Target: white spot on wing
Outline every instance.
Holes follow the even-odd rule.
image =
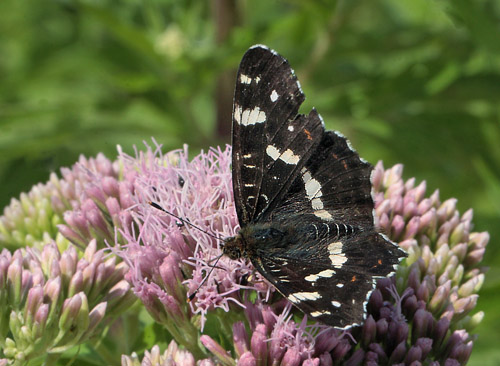
[[[262,123],[266,121],[266,114],[262,111],[261,111],[259,107],[255,107],[254,109],[248,109],[244,110],[241,114],[240,120],[242,125],[246,126],[250,125],[254,125],[258,123]],[[241,107],[240,110],[241,112]]]
[[[328,270],[324,270],[318,273],[318,276],[326,278],[328,278],[332,277],[333,274],[335,274],[335,271],[330,269],[326,269]]]
[[[240,77],[240,82],[244,84],[251,84],[252,80],[253,79],[248,76],[243,74],[241,74]]]
[[[326,269],[328,270],[324,270],[316,274],[312,274],[305,277],[305,280],[309,282],[314,282],[318,280],[320,278],[329,278],[333,276],[334,273],[335,275],[335,271],[330,269]]]
[[[293,293],[288,296],[288,300],[289,300],[294,303],[299,303],[302,301],[310,300],[313,301],[317,300],[321,298],[321,295],[317,292],[296,292],[298,293]]]
[[[314,274],[313,274],[306,276],[304,279],[309,282],[314,282],[319,278],[318,275]]]
[[[327,249],[331,255],[337,254],[341,254],[342,252],[343,244],[340,242],[333,242],[329,244]]]
[[[266,149],[266,151],[267,155],[271,157],[273,160],[277,160],[279,158],[280,154],[278,149],[272,145],[268,145]]]
[[[302,95],[303,93],[300,82],[298,81],[300,80],[296,80],[296,83],[298,88],[301,93]],[[294,69],[293,71],[292,69],[292,74],[295,75]]]
[[[328,220],[332,220],[333,218],[331,214],[325,210],[314,211],[314,215],[322,219]]]
[[[339,282],[336,286],[336,287],[341,288],[345,287],[344,286],[344,284],[340,283]]]
[[[239,124],[241,123],[241,120],[242,110],[241,106],[237,105],[235,105],[234,115],[233,117],[235,121]]]
[[[324,208],[324,206],[322,200],[319,198],[313,198],[311,204],[312,202],[312,208],[315,210],[320,210]]]
[[[292,164],[295,165],[299,162],[300,158],[299,156],[294,154],[292,150],[288,149],[280,156],[280,158],[281,160],[288,164]]]
[[[333,306],[338,308],[341,307],[341,303],[337,301],[332,301],[331,303]]]
[[[311,202],[311,205],[314,211],[315,216],[325,220],[332,220],[331,214],[324,209],[324,205],[320,197],[324,196],[321,190],[321,185],[318,180],[314,179],[311,174],[310,171],[303,167],[302,171],[302,178],[305,185],[305,189],[307,197]]]
[[[322,311],[318,311],[312,312],[309,314],[313,317],[318,317],[322,315],[331,315],[331,312],[326,310]]]
[[[290,125],[289,127],[288,125],[288,130],[291,132],[295,131],[294,130],[294,126]]]
[[[294,154],[292,150],[288,149],[282,153],[274,146],[272,145],[268,145],[266,149],[267,156],[268,155],[274,160],[280,159],[281,160],[287,164],[291,164],[295,165],[299,162],[300,158],[300,156]]]
[[[330,255],[329,258],[332,264],[335,268],[341,268],[343,264],[347,261],[347,258],[343,252],[342,254],[342,248],[343,246],[341,242],[333,242],[328,245],[328,250]]]
[[[275,91],[277,90],[273,90],[271,94],[270,98],[272,102],[276,102],[279,96],[277,92]]]
[[[315,196],[318,191],[320,191],[321,187],[320,183],[315,179],[311,178],[309,178],[305,184],[306,193],[309,199],[312,200]]]

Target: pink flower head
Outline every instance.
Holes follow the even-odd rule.
[[[270,289],[258,276],[255,286],[249,285],[246,280],[252,273],[252,268],[248,261],[242,260],[234,261],[224,256],[217,260],[215,266],[215,258],[220,257],[222,239],[236,234],[239,229],[233,199],[230,167],[231,161],[231,151],[229,147],[225,149],[211,149],[206,153],[200,153],[189,162],[187,148],[162,155],[158,145],[155,151],[149,148],[146,152],[138,152],[135,158],[122,154],[121,158],[126,170],[135,170],[138,174],[135,183],[135,201],[134,213],[138,230],[133,227],[125,228],[123,234],[128,243],[123,249],[122,255],[132,268],[128,278],[135,284],[142,282],[142,286],[155,283],[161,290],[175,297],[181,307],[185,304],[188,295],[196,293],[186,314],[188,317],[200,315],[202,328],[208,312],[218,308],[229,311],[232,303],[244,308],[241,289],[255,289],[263,298]],[[165,258],[176,258],[169,261],[169,266],[178,266],[172,271],[176,273],[176,284],[161,276],[160,267]],[[151,206],[148,202],[154,202],[173,215],[165,213]],[[209,275],[208,279],[202,284],[203,280]]]

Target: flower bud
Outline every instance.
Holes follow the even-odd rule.
[[[22,293],[21,295],[22,281],[22,261],[19,259],[12,261],[8,269],[7,276],[7,281],[8,297],[10,301],[12,307],[16,307],[20,304]]]
[[[375,321],[371,315],[369,315],[365,321],[362,330],[361,340],[361,344],[366,347],[375,340],[376,336],[376,332],[377,326]]]
[[[76,294],[70,298],[69,298],[64,301],[59,322],[59,328],[63,331],[67,331],[74,323],[75,319],[79,313],[82,302],[82,297],[78,294]]]
[[[267,349],[267,341],[266,328],[264,324],[259,324],[254,331],[251,340],[251,349],[252,353],[255,357],[258,365],[265,365],[266,363],[268,350]]]
[[[301,358],[299,352],[294,348],[289,348],[285,353],[282,360],[281,365],[282,366],[299,366],[301,362]]]
[[[416,361],[419,361],[422,357],[422,350],[417,346],[412,346],[409,350],[405,358],[405,364],[409,365]]]
[[[200,338],[201,343],[215,356],[219,359],[221,363],[225,364],[230,365],[234,364],[234,360],[233,360],[225,349],[224,349],[216,342],[210,337],[207,335],[202,335]]]
[[[363,349],[359,349],[355,351],[351,356],[344,364],[346,366],[354,366],[361,365],[365,355],[365,351]]]
[[[348,341],[344,338],[339,341],[339,342],[335,348],[334,348],[332,357],[334,360],[341,359],[347,354],[351,348],[351,347]]]
[[[42,303],[43,299],[43,290],[42,286],[38,285],[31,288],[28,293],[27,300],[25,306],[25,322],[29,324],[33,319],[39,307]]]
[[[425,359],[432,349],[433,341],[431,338],[420,338],[416,340],[415,345],[420,349],[422,353],[421,355],[421,359]]]
[[[315,359],[308,358],[310,359],[306,359],[302,364],[304,366],[319,366],[320,364],[320,359],[318,358],[313,358]]]
[[[476,306],[477,300],[479,296],[476,294],[474,294],[467,297],[458,299],[458,300],[453,303],[453,306],[457,315],[461,318],[467,314],[469,312]]]
[[[255,358],[251,352],[249,351],[247,351],[242,354],[238,361],[238,366],[257,366],[257,362]]]
[[[237,357],[241,357],[245,352],[249,351],[248,340],[248,336],[243,322],[239,321],[233,325],[233,342],[235,351]]]
[[[436,314],[440,313],[448,301],[449,295],[451,288],[451,280],[449,280],[443,285],[442,285],[437,288],[429,302],[429,310]]]
[[[167,256],[163,259],[163,263],[160,265],[159,271],[163,282],[165,286],[167,291],[170,295],[174,296],[177,301],[185,301],[186,296],[184,290],[181,285],[183,278],[180,268],[181,260],[178,254],[173,252]]]
[[[339,341],[339,337],[337,335],[335,329],[330,328],[320,332],[316,338],[315,343],[315,349],[318,354],[329,353],[336,347]]]
[[[434,338],[434,345],[435,347],[439,347],[442,343],[449,329],[450,323],[449,319],[443,317],[438,320],[438,321],[434,329],[433,340]]]
[[[402,216],[398,215],[397,215],[393,218],[391,226],[391,237],[394,238],[399,238],[403,232],[405,228],[405,222]]]
[[[87,331],[88,334],[92,334],[92,333],[96,327],[97,327],[104,317],[106,313],[107,303],[105,302],[101,302],[90,311],[89,316],[89,323]]]
[[[70,297],[84,290],[84,278],[83,273],[79,270],[77,270],[70,280],[69,286],[68,289],[68,296]]]
[[[484,274],[482,273],[478,275],[473,277],[463,284],[462,284],[458,290],[458,294],[462,297],[470,296],[471,295],[478,292],[482,286],[484,282]]]
[[[389,359],[389,364],[392,365],[402,361],[405,356],[406,352],[406,345],[404,340],[403,342],[399,343],[394,350],[391,355]]]
[[[333,360],[331,354],[327,352],[326,352],[320,355],[320,365],[325,366],[333,366]]]

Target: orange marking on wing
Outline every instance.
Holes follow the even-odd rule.
[[[343,165],[345,170],[349,169],[348,168],[348,166],[346,162],[344,161],[343,160]]]
[[[382,264],[382,260],[380,259],[379,258],[377,262],[378,264],[372,266],[372,268],[376,268],[377,266]]]
[[[356,280],[356,276],[353,276],[351,280],[351,282],[355,282]]]
[[[307,135],[307,139],[310,140],[312,140],[313,139],[310,132],[306,129],[304,127],[304,130],[303,130],[306,135]]]

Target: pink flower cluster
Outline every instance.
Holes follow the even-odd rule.
[[[409,252],[410,256],[400,267],[395,279],[381,280],[370,301],[369,315],[364,325],[342,333],[316,325],[307,325],[301,313],[291,309],[245,260],[233,261],[223,256],[214,267],[214,259],[221,255],[219,238],[233,236],[238,229],[232,193],[230,162],[230,149],[212,149],[189,160],[187,149],[162,155],[158,149],[138,153],[136,157],[121,156],[125,169],[136,171],[134,220],[137,225],[124,229],[122,234],[128,243],[120,252],[132,269],[127,278],[133,283],[136,292],[155,319],[165,326],[178,342],[200,359],[207,356],[206,349],[223,364],[259,365],[331,365],[343,360],[350,365],[384,362],[401,363],[465,364],[472,350],[472,338],[465,329],[470,329],[482,319],[482,313],[469,315],[475,305],[478,291],[484,276],[477,264],[481,260],[488,238],[486,233],[470,233],[471,211],[460,217],[452,200],[441,203],[437,193],[425,199],[425,183],[415,186],[414,179],[404,182],[402,178],[402,165],[386,170],[378,163],[373,175],[377,216],[382,229]],[[174,215],[169,215],[149,205],[150,200]],[[195,291],[196,295],[188,306],[187,297]]]
[[[172,341],[164,353],[156,345],[140,360],[136,354],[122,357],[122,365],[237,365],[327,366],[335,364],[350,365],[465,365],[471,354],[474,336],[470,333],[483,317],[483,312],[474,312],[485,271],[480,266],[489,238],[489,234],[472,232],[472,211],[458,212],[455,198],[441,202],[437,191],[426,197],[426,183],[415,184],[415,179],[403,181],[401,164],[385,170],[379,162],[372,176],[376,204],[375,213],[380,229],[409,253],[394,277],[380,280],[369,301],[367,318],[363,325],[343,332],[310,322],[275,291],[245,259],[233,261],[221,255],[221,239],[235,235],[239,229],[232,194],[230,147],[213,149],[189,159],[187,148],[165,154],[157,147],[136,152],[134,158],[122,153],[114,163],[101,155],[94,159],[83,158],[71,168],[62,170],[62,178],[53,175],[47,184],[40,184],[10,204],[0,218],[0,241],[4,248],[24,248],[12,253],[5,249],[0,255],[0,354],[0,365],[12,359],[29,360],[52,350],[51,356],[84,342],[105,322],[129,308],[133,301],[129,289],[130,285],[154,320],[164,327]],[[113,244],[109,258],[105,257],[106,246]],[[116,263],[112,253],[121,257],[125,263]],[[149,202],[155,202],[171,215],[154,207]],[[60,336],[47,338],[49,331]],[[68,248],[70,241],[79,251]]]

